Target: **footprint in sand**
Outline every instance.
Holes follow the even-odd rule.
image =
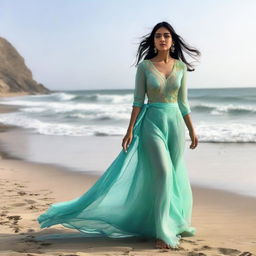
[[[195,245],[199,245],[194,241],[181,238],[181,241],[187,242]]]
[[[25,186],[18,183],[14,183],[14,185],[16,185],[18,187],[25,187]]]
[[[252,256],[252,253],[251,253],[247,251],[245,252],[243,252],[237,256]]]
[[[190,251],[190,253],[189,251],[187,255],[190,256],[207,256],[207,255],[201,252]]]
[[[12,215],[14,216],[8,216],[6,217],[10,220],[13,220],[13,223],[11,223],[10,227],[13,228],[15,233],[19,232],[20,229],[18,225],[17,227],[18,223],[19,222],[17,221],[22,219],[21,216],[17,215]]]
[[[9,211],[2,211],[0,214],[0,216],[6,216]]]
[[[27,229],[27,232],[35,232],[35,230],[33,229]]]
[[[31,206],[26,209],[38,209],[36,206],[32,205]]]
[[[9,221],[0,221],[0,225],[3,225],[9,223]]]
[[[242,251],[236,250],[238,249],[228,248],[217,248],[219,251],[220,252],[225,255],[230,255],[228,256],[236,255]]]
[[[16,184],[17,187],[22,188],[26,187],[26,186],[18,184],[17,186]]]
[[[14,232],[17,233],[20,231],[19,227],[14,227]]]
[[[18,191],[17,193],[20,195],[25,195],[28,194],[24,191]]]
[[[56,198],[43,197],[45,198],[38,198],[41,200],[54,200]]]
[[[207,245],[205,245],[201,247],[200,250],[208,250],[213,248]]]
[[[30,204],[38,203],[37,202],[37,201],[29,199],[25,199],[23,200]]]
[[[22,216],[16,215],[12,215],[14,216],[7,216],[7,218],[11,220],[12,219],[15,221],[17,221],[23,218],[20,217]]]
[[[241,256],[251,256],[254,255],[250,252],[246,251],[241,253],[242,252],[236,249],[230,248],[218,248],[218,249],[222,254],[231,256],[235,255],[234,256],[236,255]],[[239,255],[237,254],[240,253]]]
[[[18,207],[24,206],[28,204],[24,203],[13,203],[15,204],[11,204],[11,206]]]
[[[49,189],[41,189],[40,191],[48,192],[44,194],[47,195],[53,193],[52,191],[49,191]]]
[[[40,194],[38,193],[29,193],[30,196],[38,196]]]

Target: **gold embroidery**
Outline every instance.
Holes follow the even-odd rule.
[[[177,79],[179,68],[179,61],[177,60],[175,61],[173,69],[169,76],[166,79],[157,69],[153,67],[154,63],[150,63],[149,64],[150,60],[146,60],[146,72],[148,72],[154,75],[157,79],[153,81],[152,79],[147,85],[147,92],[148,102],[166,102],[175,103],[177,102],[179,86],[177,86]],[[158,85],[153,86],[153,84],[158,82]]]

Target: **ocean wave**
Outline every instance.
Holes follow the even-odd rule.
[[[105,94],[95,93],[93,94],[87,94],[77,95],[71,99],[73,103],[74,102],[89,102],[87,103],[94,102],[94,103],[96,102],[106,104],[104,103],[121,104],[124,102],[128,102],[132,101],[132,94],[125,94],[121,95],[115,94]]]
[[[69,101],[75,99],[77,96],[74,94],[67,93],[63,92],[59,93],[56,93],[52,94],[52,95],[61,101]]]
[[[101,109],[107,110],[111,112],[118,108],[130,112],[132,104],[132,94],[125,94],[121,95],[115,94],[109,94],[93,93],[89,94],[83,93],[79,94],[63,92],[59,92],[57,93],[53,93],[49,95],[40,96],[36,95],[28,96],[17,97],[10,99],[6,99],[0,103],[14,105],[25,107],[36,107],[38,112],[40,107],[43,112],[47,110],[56,113],[60,113],[76,111],[80,112],[83,111],[93,112],[97,113],[97,111],[101,112]],[[222,103],[210,103],[202,102],[202,103],[190,101],[191,109],[197,113],[209,113],[212,115],[223,115],[228,114],[232,115],[255,114],[256,112],[256,104],[238,104],[232,103],[228,104],[224,102]],[[28,112],[30,110],[24,110]]]
[[[16,105],[24,107],[28,107],[26,108],[21,108],[21,110],[24,110],[28,112],[30,111],[29,109],[30,107],[32,113],[34,110],[39,112],[40,108],[42,112],[43,111],[48,111],[54,113],[62,113],[76,111],[84,111],[88,113],[93,113],[95,114],[105,112],[103,113],[119,112],[126,113],[124,112],[129,112],[131,109],[131,104],[124,104],[120,106],[117,109],[116,105],[106,104],[85,103],[81,103],[57,102],[59,101],[53,102],[47,102],[47,105],[44,101],[40,101],[13,100],[7,103],[10,105]],[[34,109],[31,108],[32,106]]]
[[[111,103],[116,104],[126,102],[128,102],[132,100],[132,94],[123,94],[121,95],[117,94],[113,94],[93,93],[88,93],[76,94],[64,92],[57,92],[59,93],[54,93],[48,96],[50,100],[50,98],[55,98],[61,101],[80,102],[82,102],[80,101],[87,103],[85,102],[92,103],[90,102],[107,103]]]
[[[197,124],[195,128],[199,139],[199,141],[203,142],[232,143],[230,142],[241,143],[255,143],[256,141],[256,126],[255,124],[251,124],[233,123],[227,124],[221,123],[217,124],[201,123],[202,124]]]
[[[126,128],[116,125],[107,125],[103,124],[93,125],[82,125],[70,122],[69,123],[51,122],[47,122],[39,120],[35,118],[25,116],[20,112],[16,112],[14,113],[8,113],[0,115],[0,122],[11,125],[21,126],[20,127],[32,129],[36,132],[40,134],[48,135],[69,136],[101,136],[124,135],[126,131]],[[221,123],[217,124],[203,123],[195,124],[195,128],[200,142],[205,142],[226,143],[235,142],[246,143],[244,142],[252,143],[256,143],[256,125],[251,124],[233,123]],[[186,139],[190,140],[187,132]]]
[[[106,112],[96,113],[96,112],[88,114],[89,113],[84,113],[78,112],[76,113],[67,113],[65,116],[67,119],[70,118],[82,119],[99,121],[110,120],[114,120],[119,121],[124,120],[128,120],[130,116],[130,114],[125,112]]]
[[[53,102],[53,103],[57,101],[61,103],[62,102],[73,104],[77,102],[90,103],[107,103],[118,104],[126,102],[131,102],[133,97],[132,93],[122,94],[114,94],[92,93],[83,93],[79,94],[64,92],[55,92],[50,94],[44,95],[28,95],[16,97],[8,98],[4,98],[2,103],[7,102],[14,105],[16,104],[19,105],[28,105],[30,101],[31,102],[35,102],[35,101],[42,104],[45,104],[45,101],[49,102]]]
[[[195,104],[191,104],[191,108],[195,111],[200,112],[209,112],[213,115],[222,115],[227,113],[234,114],[240,114],[255,113],[256,111],[256,106],[250,105],[235,105],[233,104],[221,105],[206,103],[197,103]]]
[[[0,122],[6,124],[13,125],[28,129],[33,129],[37,133],[44,135],[68,136],[105,136],[124,135],[126,131],[123,127],[115,126],[111,126],[103,125],[105,126],[97,125],[80,125],[60,123],[55,123],[45,122],[29,117],[24,116],[17,113],[9,113],[0,115]]]

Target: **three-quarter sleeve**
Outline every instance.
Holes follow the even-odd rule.
[[[135,81],[135,86],[133,98],[133,102],[132,106],[142,107],[142,106],[144,103],[145,96],[146,90],[146,80],[145,73],[143,68],[142,63],[140,63],[137,68],[136,72]]]
[[[188,99],[187,84],[187,67],[184,63],[183,74],[183,76],[181,80],[181,84],[178,93],[178,102],[179,108],[182,114],[182,116],[184,116],[190,113],[191,111]]]

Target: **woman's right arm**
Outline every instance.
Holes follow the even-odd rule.
[[[135,79],[135,87],[133,97],[133,102],[132,107],[133,105],[133,110],[132,110],[129,124],[126,135],[123,139],[122,144],[123,149],[127,152],[127,146],[131,143],[133,135],[133,128],[136,121],[138,115],[144,103],[145,96],[146,90],[146,80],[144,70],[142,64],[143,63],[140,63],[137,68]]]

